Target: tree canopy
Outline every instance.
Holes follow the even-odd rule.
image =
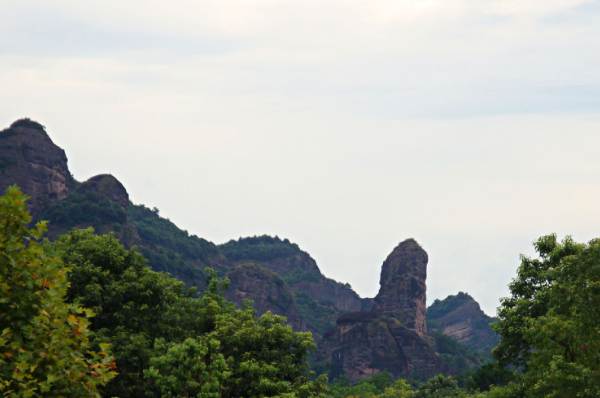
[[[107,383],[114,375],[115,363],[108,353],[108,344],[95,345],[94,334],[89,328],[89,319],[95,315],[92,310],[82,307],[76,302],[66,303],[68,268],[64,268],[57,259],[47,254],[38,241],[47,229],[45,223],[39,223],[31,230],[27,226],[32,220],[25,207],[26,197],[13,185],[0,200],[0,391],[4,397],[98,397],[97,388]]]
[[[498,321],[494,328],[503,338],[493,353],[502,364],[511,364],[523,370],[518,384],[526,397],[596,397],[600,396],[600,294],[600,240],[596,239],[587,243],[576,243],[570,236],[559,242],[555,234],[540,237],[534,245],[539,257],[535,259],[523,256],[516,277],[509,286],[511,296],[503,300],[498,311]]]

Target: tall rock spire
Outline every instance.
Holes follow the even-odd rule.
[[[397,319],[405,326],[421,335],[426,335],[426,283],[428,255],[414,239],[407,239],[399,244],[386,259],[382,267],[380,282],[380,290],[374,301],[372,311]]]

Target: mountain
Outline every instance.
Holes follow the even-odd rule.
[[[1,150],[0,155],[0,189],[3,193],[9,185],[16,184],[32,198],[28,203],[28,209],[33,217],[37,218],[46,207],[67,197],[75,189],[76,183],[69,171],[67,165],[67,158],[64,151],[53,143],[42,125],[28,119],[21,119],[11,124],[9,128],[0,131]]]
[[[434,340],[427,335],[425,317],[427,253],[411,238],[400,243],[385,260],[382,267],[379,292],[370,311],[357,312],[346,314],[337,319],[335,328],[328,331],[319,344],[315,360],[328,370],[331,377],[335,378],[343,373],[352,382],[382,371],[389,371],[394,377],[413,378],[426,378],[439,373],[457,374],[455,370],[449,367],[435,351]]]
[[[35,220],[49,220],[48,236],[51,240],[73,228],[93,227],[97,234],[113,233],[127,248],[136,247],[142,253],[154,270],[167,272],[191,286],[195,286],[202,290],[205,286],[204,267],[210,267],[232,279],[231,299],[241,303],[241,297],[252,298],[260,312],[270,311],[288,317],[290,323],[299,330],[311,330],[317,339],[334,324],[336,318],[345,312],[361,310],[361,299],[350,287],[323,276],[314,260],[309,255],[287,240],[265,236],[231,241],[219,247],[207,240],[188,233],[160,215],[157,209],[131,203],[126,188],[114,176],[107,174],[96,175],[81,183],[75,180],[69,171],[67,157],[64,151],[53,143],[44,126],[29,119],[21,119],[0,132],[0,190],[16,183],[30,198],[28,208]],[[278,292],[267,301],[258,292]],[[253,262],[257,268],[238,266]],[[250,281],[238,275],[255,275]]]
[[[473,351],[480,353],[484,358],[491,358],[491,349],[495,347],[499,341],[499,336],[491,329],[490,324],[494,322],[495,318],[490,317],[482,311],[479,304],[468,293],[460,292],[456,295],[452,295],[443,300],[435,300],[427,310],[427,324],[430,329],[435,329],[459,342]]]
[[[287,317],[289,323],[295,330],[312,332],[319,346],[314,358],[334,377],[344,373],[353,381],[387,369],[395,376],[410,377],[425,377],[440,372],[454,374],[478,366],[483,356],[498,340],[489,327],[492,318],[486,317],[472,298],[464,293],[436,302],[427,310],[426,301],[427,253],[412,238],[400,243],[382,265],[379,294],[374,298],[360,298],[349,285],[335,281],[323,275],[314,259],[297,245],[285,239],[265,235],[241,238],[218,245],[182,230],[159,213],[158,209],[131,203],[126,187],[114,176],[105,174],[94,176],[83,182],[76,181],[70,173],[66,153],[53,143],[43,126],[28,119],[21,119],[0,132],[0,190],[16,183],[29,196],[28,207],[34,220],[49,220],[48,238],[52,240],[73,228],[93,227],[97,234],[113,233],[128,248],[137,247],[154,270],[167,272],[185,283],[203,290],[205,286],[204,267],[211,267],[231,281],[227,297],[241,306],[245,299],[253,300],[258,314],[268,311]]]
[[[362,300],[349,286],[325,277],[312,257],[289,240],[263,235],[232,240],[218,247],[233,266],[244,263],[251,262],[270,270],[281,276],[290,288],[294,292],[299,309],[306,322],[308,329],[312,331],[317,340],[328,330],[335,325],[335,319],[345,313],[361,310]]]
[[[252,300],[258,315],[261,315],[268,311],[281,315],[285,314],[289,323],[295,331],[308,331],[306,323],[299,310],[293,293],[289,287],[281,277],[276,273],[260,266],[250,263],[235,266],[225,275],[231,282],[231,286],[226,292],[226,298],[241,306],[244,300]]]

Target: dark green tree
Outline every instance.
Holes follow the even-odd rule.
[[[326,378],[320,377],[311,382],[308,367],[308,352],[315,347],[310,333],[296,333],[288,326],[284,326],[285,318],[268,312],[258,318],[248,302],[240,310],[223,298],[222,291],[228,282],[219,280],[213,270],[207,269],[208,289],[200,300],[187,304],[193,304],[186,309],[203,322],[195,327],[198,331],[197,337],[169,344],[159,341],[156,348],[162,354],[152,360],[152,367],[145,375],[158,386],[165,397],[193,396],[205,398],[269,397],[303,398],[324,396]]]
[[[600,396],[600,266],[600,240],[596,239],[586,244],[574,242],[570,236],[559,242],[554,234],[540,238],[534,245],[540,258],[534,259],[523,256],[516,277],[509,286],[511,296],[503,300],[498,312],[498,321],[494,328],[503,337],[494,354],[501,364],[513,364],[523,369],[519,384],[527,397],[572,397],[583,398]]]
[[[183,315],[174,309],[179,301],[187,299],[194,292],[187,292],[183,284],[165,274],[154,272],[146,265],[146,260],[134,250],[127,250],[111,235],[95,236],[92,229],[84,230],[75,229],[59,238],[53,245],[46,244],[47,249],[52,251],[70,268],[68,297],[70,301],[78,301],[95,312],[96,316],[91,321],[91,328],[97,333],[99,340],[112,345],[119,374],[103,390],[104,396],[134,397],[157,396],[158,392],[143,376],[143,371],[149,368],[150,359],[153,355],[155,339],[160,338],[172,339],[181,338],[181,319]]]

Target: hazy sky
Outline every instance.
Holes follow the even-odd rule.
[[[572,234],[578,241],[600,236],[600,1],[570,0],[327,0],[197,1],[107,0],[68,1],[0,0],[0,128],[25,115],[44,124],[54,141],[67,151],[71,170],[79,181],[100,173],[112,173],[125,184],[134,202],[156,207],[179,226],[218,244],[242,236],[267,233],[289,238],[311,254],[326,275],[351,284],[362,297],[376,295],[381,263],[398,242],[412,236],[429,252],[428,301],[462,291],[470,292],[492,315],[519,263],[519,253],[532,254],[531,243],[543,233]]]

